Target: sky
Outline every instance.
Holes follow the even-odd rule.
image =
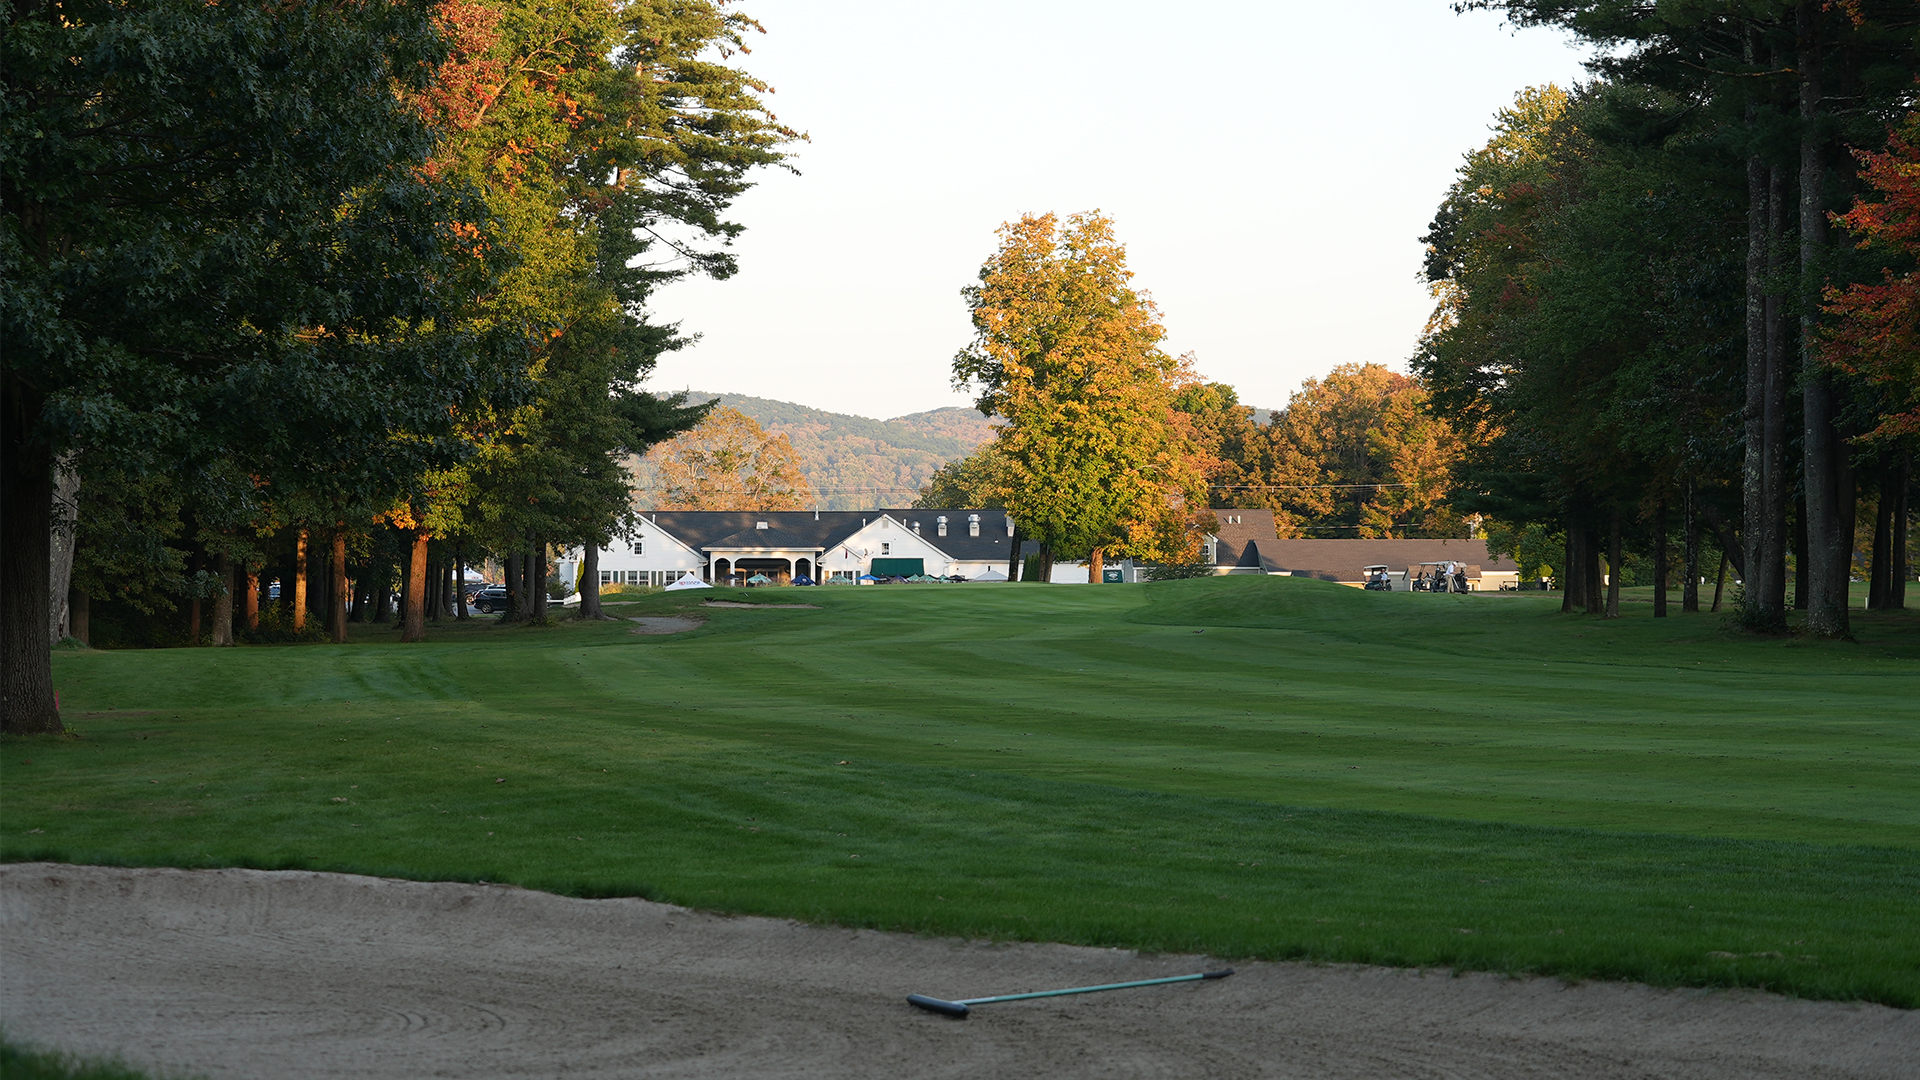
[[[682,281],[655,295],[652,312],[701,340],[660,360],[648,388],[743,393],[880,419],[971,401],[951,386],[951,359],[972,336],[961,292],[994,249],[996,227],[1025,213],[1104,211],[1127,248],[1135,283],[1158,303],[1173,354],[1191,352],[1202,377],[1235,386],[1244,404],[1281,407],[1302,382],[1346,363],[1379,362],[1403,371],[1432,306],[1419,274],[1424,232],[1466,152],[1486,143],[1494,114],[1526,86],[1579,80],[1585,53],[1556,31],[1510,28],[1494,13],[1453,14],[1447,0],[1275,0],[1182,5],[1121,0],[939,3],[928,0],[743,0],[766,30],[736,62],[775,88],[767,103],[781,121],[811,137],[794,148],[797,175],[769,170],[733,207],[740,272],[725,281]]]

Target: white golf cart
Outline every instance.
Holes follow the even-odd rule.
[[[1470,589],[1464,564],[1453,561],[1425,562],[1418,564],[1421,569],[1412,582],[1412,591],[1467,593]]]

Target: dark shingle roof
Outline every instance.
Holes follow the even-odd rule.
[[[1278,539],[1273,510],[1225,509],[1215,511],[1218,523],[1215,565],[1239,569],[1259,569],[1269,573],[1289,573],[1336,581],[1363,581],[1362,566],[1386,565],[1396,572],[1427,562],[1452,561],[1484,570],[1507,571],[1518,569],[1510,559],[1492,559],[1483,540],[1449,539]]]
[[[907,524],[910,529],[918,522],[921,538],[957,560],[973,562],[980,561],[1007,560],[1010,550],[1006,523],[1007,511],[999,509],[964,508],[960,509],[890,509],[882,511]],[[980,515],[980,536],[968,536],[969,515]],[[938,519],[943,516],[948,519],[948,535],[938,536]]]
[[[700,545],[702,549],[746,549],[817,550],[827,546],[786,529],[772,528],[762,529],[755,527]]]
[[[1277,534],[1274,512],[1269,509],[1225,509],[1215,511],[1216,523],[1216,542],[1215,565],[1231,567],[1249,568],[1261,566],[1260,556],[1254,548],[1254,543],[1274,540]]]
[[[1518,568],[1509,558],[1495,559],[1490,556],[1484,539],[1261,539],[1255,545],[1260,566],[1269,572],[1283,572],[1335,581],[1363,581],[1362,566],[1386,565],[1395,573],[1423,563],[1451,561],[1489,571],[1512,571]]]
[[[758,522],[767,522],[769,532],[778,531],[788,538],[782,546],[821,549],[843,540],[877,515],[872,511],[777,511],[664,511],[644,512],[643,516],[695,550],[703,550],[744,532],[757,531]]]

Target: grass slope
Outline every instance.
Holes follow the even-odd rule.
[[[0,858],[135,864],[293,866],[441,879],[504,881],[580,895],[636,894],[706,908],[893,929],[1253,956],[1452,966],[1688,985],[1743,985],[1915,1007],[1920,995],[1920,621],[1903,613],[1862,618],[1859,644],[1730,638],[1714,616],[1603,622],[1559,615],[1551,597],[1371,594],[1306,580],[1237,578],[1112,587],[946,586],[767,591],[734,599],[818,602],[819,609],[701,609],[702,629],[673,637],[638,637],[616,623],[533,629],[444,624],[428,644],[401,647],[384,628],[359,629],[359,646],[61,654],[56,674],[76,739],[8,739],[0,747],[6,781]],[[652,596],[625,613],[668,614],[715,594]]]
[[[57,1052],[36,1050],[7,1040],[0,1035],[0,1076],[12,1080],[149,1080],[149,1075],[126,1066],[116,1061],[97,1061]]]

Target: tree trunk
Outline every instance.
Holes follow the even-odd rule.
[[[1023,566],[1021,552],[1025,539],[1016,520],[1010,539],[1011,548],[1007,576],[1010,583],[1021,581]]]
[[[1623,556],[1622,525],[1620,512],[1616,509],[1610,516],[1607,558],[1610,570],[1607,579],[1604,618],[1615,619],[1620,618],[1620,591],[1622,586]]]
[[[1695,613],[1699,612],[1700,556],[1698,513],[1695,498],[1695,480],[1689,475],[1685,491],[1683,512],[1685,582],[1682,591],[1682,613]]]
[[[234,566],[228,551],[222,550],[215,554],[215,573],[219,580],[219,591],[214,600],[212,616],[212,644],[217,647],[230,647],[234,645],[233,629],[234,619],[233,588]]]
[[[258,570],[250,564],[245,567],[245,590],[243,608],[243,615],[247,629],[251,631],[258,631],[260,626],[260,614],[259,607],[261,582]]]
[[[462,551],[456,547],[455,558],[455,591],[454,602],[457,620],[467,620],[469,615],[465,589],[467,564]]]
[[[522,556],[516,552],[507,556],[505,560],[505,573],[506,605],[505,620],[510,621],[524,618],[526,610],[523,573],[521,568]]]
[[[1790,577],[1792,584],[1792,606],[1794,610],[1806,611],[1808,603],[1808,535],[1806,503],[1803,494],[1796,499],[1791,526],[1792,546],[1792,569]]]
[[[1847,449],[1837,432],[1830,373],[1818,354],[1817,290],[1827,234],[1824,199],[1826,133],[1821,130],[1823,94],[1819,29],[1821,4],[1813,0],[1800,0],[1796,10],[1796,38],[1799,51],[1800,170],[1801,358],[1804,415],[1803,472],[1806,500],[1808,581],[1806,631],[1821,637],[1848,637],[1850,632],[1847,602],[1853,540],[1850,528],[1852,488]]]
[[[1743,556],[1742,618],[1755,630],[1776,634],[1785,630],[1784,475],[1784,390],[1778,297],[1772,294],[1771,272],[1780,256],[1776,239],[1783,209],[1781,169],[1769,167],[1758,154],[1748,157],[1748,240],[1746,256],[1746,372],[1745,451],[1742,464]],[[1748,125],[1757,126],[1759,105],[1747,106]]]
[[[531,617],[534,621],[544,622],[548,615],[549,599],[546,584],[547,573],[546,548],[544,541],[537,539],[528,560],[529,594],[532,598]]]
[[[372,621],[377,624],[385,624],[392,616],[391,603],[391,564],[383,563],[369,570],[369,586],[372,598]]]
[[[581,598],[577,618],[584,620],[596,620],[604,618],[602,611],[599,592],[598,552],[599,547],[596,541],[590,539],[584,542],[580,590]]]
[[[1893,511],[1893,530],[1891,540],[1890,584],[1887,599],[1887,608],[1902,609],[1909,575],[1907,556],[1909,541],[1910,500],[1912,487],[1913,459],[1911,455],[1904,455],[1901,460],[1898,482],[1893,493],[1883,497],[1893,498],[1897,501]]]
[[[1718,612],[1722,610],[1722,602],[1729,558],[1724,548],[1720,557],[1710,612]]]
[[[344,524],[336,527],[332,537],[329,598],[331,641],[335,644],[347,643],[348,589],[347,562],[347,537]]]
[[[55,644],[71,633],[69,608],[72,568],[74,563],[80,475],[70,467],[70,456],[55,464],[53,505],[51,510],[52,524],[49,551],[49,641]]]
[[[14,734],[63,732],[51,676],[51,643],[47,630],[54,489],[52,457],[46,446],[32,439],[42,406],[39,396],[9,373],[0,373],[5,403],[0,408],[0,443],[6,452],[0,463],[0,604],[0,731]]]
[[[1043,543],[1040,548],[1040,580],[1044,583],[1052,583],[1054,557],[1050,544]]]
[[[190,600],[187,633],[189,647],[199,647],[203,622],[202,615],[203,599],[198,590],[199,574],[203,567],[201,558],[197,553],[190,556],[187,565],[189,577],[195,584],[195,590]]]
[[[406,643],[425,641],[425,600],[426,574],[429,534],[423,530],[415,533],[408,554],[405,594],[405,609],[401,642]]]
[[[82,589],[70,588],[69,609],[69,635],[84,645],[90,645],[90,595]]]
[[[297,533],[293,568],[294,576],[291,609],[292,628],[296,633],[303,632],[306,624],[308,591],[309,534],[304,528]]]
[[[1104,564],[1103,550],[1099,547],[1093,547],[1089,554],[1089,583],[1094,584],[1103,584]]]
[[[1768,470],[1766,466],[1766,392],[1769,383],[1766,367],[1766,253],[1768,249],[1768,166],[1759,154],[1748,154],[1747,159],[1747,406],[1745,410],[1745,453],[1740,457],[1741,535],[1747,544],[1745,563],[1756,570],[1747,579],[1747,589],[1740,603],[1749,624],[1760,631],[1786,627],[1786,611],[1770,611],[1766,605],[1766,590],[1758,576],[1766,563],[1766,535],[1768,531]],[[1760,104],[1747,104],[1747,128],[1758,129]]]
[[[1893,465],[1888,462],[1882,464],[1878,497],[1876,501],[1874,527],[1869,552],[1868,593],[1866,603],[1867,609],[1879,609],[1886,606],[1892,527],[1891,519],[1892,501],[1890,494]]]
[[[310,619],[323,628],[327,627],[330,604],[330,543],[324,538],[324,534],[316,534],[309,547],[309,588],[307,596]]]
[[[1602,580],[1602,558],[1604,553],[1597,531],[1584,528],[1583,549],[1585,554],[1581,568],[1586,580],[1584,595],[1586,602],[1585,612],[1590,615],[1605,615],[1605,587]]]
[[[1563,594],[1562,613],[1572,613],[1584,607],[1584,596],[1585,576],[1577,570],[1580,560],[1580,530],[1570,523],[1566,528],[1561,580]]]
[[[1655,538],[1654,579],[1654,618],[1668,618],[1669,556],[1667,525],[1667,503],[1663,497],[1657,504],[1654,523]]]

